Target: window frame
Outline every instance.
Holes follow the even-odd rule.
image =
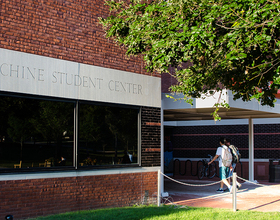
[[[30,99],[46,101],[73,103],[73,113],[74,115],[73,120],[74,120],[73,124],[74,128],[73,135],[73,166],[60,166],[62,167],[57,166],[53,167],[33,167],[16,169],[14,168],[6,168],[0,169],[0,173],[12,173],[45,172],[56,171],[79,170],[89,170],[112,169],[124,168],[133,167],[141,167],[141,110],[142,106],[129,105],[125,104],[100,102],[92,101],[80,100],[63,98],[55,97],[43,96],[17,93],[0,91],[0,96],[16,98]],[[101,105],[101,106],[118,107],[125,108],[134,109],[138,110],[137,125],[137,162],[132,164],[117,164],[105,165],[83,166],[78,166],[78,162],[79,138],[78,139],[79,131],[79,112],[80,104]]]

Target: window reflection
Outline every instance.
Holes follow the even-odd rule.
[[[138,123],[138,109],[132,109],[116,107],[85,104],[80,104],[79,111],[79,152],[78,150],[79,158],[79,165],[81,166],[104,165],[137,163],[138,147],[137,139],[138,131],[137,125]]]
[[[74,104],[70,103],[31,99],[0,96],[1,103],[0,108],[0,168],[19,168],[42,167],[69,166],[73,166],[73,140]],[[61,164],[62,156],[64,160]]]
[[[4,96],[0,96],[1,105],[0,106],[0,170],[15,169],[45,168],[74,167],[73,161],[78,160],[78,167],[105,165],[132,164],[138,163],[138,125],[139,109],[83,103],[79,105],[79,114],[78,118],[79,124],[77,152],[78,150],[78,158],[73,158],[74,153],[74,114],[75,102],[66,102]]]

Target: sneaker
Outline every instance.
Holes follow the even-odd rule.
[[[230,186],[229,191],[231,194],[232,192],[232,186]]]
[[[217,191],[217,192],[222,193],[225,191],[221,188],[220,187]]]
[[[228,188],[223,191],[225,192],[229,192],[229,189]]]
[[[237,189],[240,189],[242,185],[240,183],[238,186],[237,184]]]

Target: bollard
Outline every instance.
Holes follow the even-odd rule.
[[[236,190],[237,192],[236,187],[236,172],[233,172],[232,181],[232,201],[233,211],[236,211],[236,203],[237,205],[236,198]]]
[[[157,203],[158,208],[161,204],[161,172],[162,171],[158,170],[158,187],[157,202]]]

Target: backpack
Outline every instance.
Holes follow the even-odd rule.
[[[241,155],[237,147],[233,145],[230,145],[229,148],[231,149],[232,155],[232,162],[234,163],[238,163],[240,161]]]
[[[230,167],[232,163],[232,154],[227,147],[225,149],[223,146],[224,152],[223,150],[222,160],[223,166],[228,167]]]

